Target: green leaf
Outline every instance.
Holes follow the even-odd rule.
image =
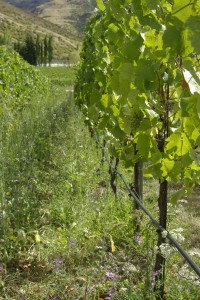
[[[119,114],[119,110],[117,106],[113,105],[110,106],[110,107],[113,113],[113,116],[118,116]]]
[[[182,54],[184,52],[183,47],[182,38],[182,29],[180,29],[175,25],[169,25],[164,32],[163,37],[163,46],[166,50],[167,47],[171,53],[177,56]]]
[[[109,24],[108,28],[105,32],[105,37],[109,40],[110,44],[112,41],[115,45],[121,43],[122,39],[123,39],[123,35],[120,28],[114,23],[110,23],[112,24]]]
[[[200,33],[200,15],[196,15],[198,16],[190,16],[186,22],[185,26],[188,28],[188,39],[190,40],[193,47],[193,52],[195,52],[199,53],[200,51],[200,41],[198,37],[199,37]]]
[[[170,198],[170,202],[174,205],[176,205],[178,200],[179,200],[185,196],[185,189],[181,189],[172,194],[172,196]]]
[[[97,2],[98,8],[102,11],[104,11],[106,7],[105,6],[103,2],[103,0],[96,0]]]
[[[137,61],[137,65],[136,70],[135,72],[137,77],[139,77],[139,79],[145,81],[145,80],[150,81],[154,81],[156,78],[156,74],[151,61],[149,58],[149,60],[143,59],[141,59]]]
[[[175,132],[169,137],[167,139],[166,151],[171,154],[179,156],[183,156],[189,153],[191,148],[191,144],[188,138],[185,133]]]
[[[136,140],[136,144],[137,142],[136,148],[143,159],[148,159],[150,150],[150,138],[148,134],[141,132],[140,132],[137,137]]]
[[[123,13],[124,7],[122,5],[121,0],[109,0],[108,5],[108,6],[110,10],[110,12],[112,16],[113,17],[117,20],[120,21],[123,17]]]
[[[35,239],[36,243],[40,243],[41,242],[41,238],[39,234],[37,234],[39,233],[35,234]]]
[[[147,47],[151,47],[151,48],[159,50],[162,50],[163,43],[162,38],[163,33],[161,32],[158,33],[155,29],[148,31],[145,35],[145,42],[144,42]]]
[[[193,3],[192,1],[184,0],[174,0],[173,10],[172,11],[172,15],[179,19],[180,21],[184,23],[192,14],[193,12]]]
[[[143,173],[145,177],[152,178],[155,176],[158,176],[158,178],[162,178],[163,173],[161,169],[161,164],[159,163],[156,164],[148,166],[145,166],[143,169]]]
[[[108,106],[108,95],[107,94],[103,94],[100,101],[101,101],[102,104],[104,108],[107,108]]]
[[[123,52],[125,57],[132,61],[138,59],[141,52],[141,47],[143,43],[143,39],[140,34],[138,34],[135,39],[131,40],[127,38],[125,40]]]
[[[155,10],[157,9],[159,4],[160,4],[160,1],[158,0],[153,0],[155,1],[149,0],[141,0],[142,5],[143,9],[143,13],[144,11],[146,15],[147,14],[150,12],[152,11],[150,10]]]
[[[181,113],[183,117],[190,117],[195,119],[199,121],[200,117],[200,94],[199,94],[195,92],[194,94],[189,97],[182,99],[181,103],[181,109],[182,109]]]
[[[169,158],[164,158],[161,160],[162,164],[161,170],[163,171],[163,175],[161,176],[165,177],[169,176],[170,173],[173,169],[175,164],[174,160],[168,159]]]
[[[132,80],[134,75],[133,70],[132,64],[130,63],[124,63],[120,65],[119,70],[119,82],[121,94],[127,97],[130,89],[130,84]]]

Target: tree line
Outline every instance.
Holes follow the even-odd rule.
[[[53,57],[53,37],[51,36],[46,36],[42,39],[38,33],[36,39],[34,39],[32,35],[28,33],[25,38],[24,42],[18,42],[14,44],[14,48],[23,58],[25,60],[31,64],[32,65],[37,65],[41,66],[42,65],[44,66],[49,65],[50,67]]]
[[[25,38],[23,41],[19,41],[14,43],[14,50],[20,54],[24,60],[26,60],[29,64],[33,65],[44,66],[49,65],[50,67],[53,57],[53,38],[52,36],[48,36],[46,35],[43,39],[38,33],[35,39],[31,33],[27,33]],[[12,44],[12,39],[11,35],[9,31],[5,31],[2,36],[1,34],[0,37],[0,45],[4,45],[11,46]]]

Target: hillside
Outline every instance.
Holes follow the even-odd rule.
[[[74,56],[74,53],[78,50],[80,43],[80,39],[69,31],[67,29],[36,16],[36,15],[18,8],[5,2],[0,0],[0,35],[4,33],[6,30],[10,32],[13,43],[19,41],[23,40],[27,32],[31,32],[36,35],[38,33],[42,36],[49,35],[53,36],[54,46],[54,57],[59,60],[63,59],[65,60]]]
[[[34,13],[43,18],[53,23],[61,26],[69,30],[74,34],[80,36],[83,32],[86,19],[91,16],[96,6],[96,0],[39,0],[35,1],[25,0],[8,0],[8,2],[18,7],[28,11]]]

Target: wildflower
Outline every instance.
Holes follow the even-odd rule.
[[[188,253],[192,256],[196,256],[200,258],[200,251],[199,253],[198,249],[193,249],[195,250],[189,250]]]
[[[186,203],[187,205],[188,201],[184,199],[180,199],[182,200],[178,200],[178,203]]]
[[[158,275],[162,273],[162,270],[156,270],[158,271],[154,271],[152,275],[152,288],[155,284],[155,279]]]
[[[68,249],[69,248],[74,248],[76,246],[76,242],[74,242],[70,240],[67,242]]]
[[[149,256],[153,256],[154,255],[154,251],[152,250],[149,251]]]
[[[114,296],[115,292],[114,292],[113,288],[109,288],[106,293],[107,296],[106,296],[105,300],[109,300],[110,299]]]
[[[183,228],[177,228],[179,229],[174,229],[171,233],[172,237],[178,241],[179,242],[181,242],[185,240],[184,236],[180,233],[184,231]]]
[[[198,277],[194,274],[194,272],[189,270],[188,265],[184,264],[186,265],[181,266],[183,267],[179,270],[179,274],[182,278],[183,277],[194,284],[195,285],[199,285],[200,287],[200,281]]]
[[[168,233],[165,229],[163,232],[162,230],[162,234],[161,232],[162,235],[162,238],[166,238]]]
[[[123,267],[123,271],[127,274],[129,273],[133,273],[138,272],[137,268],[132,264],[127,262],[128,263],[124,263]]]
[[[106,277],[111,278],[115,278],[115,274],[111,272],[106,272]]]
[[[126,292],[128,289],[124,287],[123,287],[119,290],[122,292]]]
[[[169,244],[165,243],[164,243],[162,244],[161,244],[159,248],[160,248],[161,254],[164,258],[168,258],[170,255],[173,249]]]
[[[54,257],[53,259],[49,259],[49,264],[50,262],[55,270],[59,270],[63,269],[64,263],[64,259],[62,257],[58,256]]]
[[[89,232],[88,228],[84,228],[83,232],[85,233],[83,234],[88,234]]]
[[[135,236],[135,241],[139,244],[143,243],[142,242],[142,238],[139,236]]]

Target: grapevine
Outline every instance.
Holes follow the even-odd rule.
[[[0,113],[6,118],[11,115],[14,116],[17,112],[22,110],[30,104],[32,97],[41,94],[39,93],[44,93],[47,89],[48,84],[47,79],[40,74],[39,71],[34,68],[27,63],[14,51],[6,49],[6,47],[2,46],[0,48]]]
[[[98,2],[99,12],[87,23],[81,55],[81,63],[75,88],[75,98],[78,105],[85,115],[86,123],[97,131],[106,141],[109,146],[111,155],[125,161],[127,166],[139,162],[144,162],[143,172],[145,176],[157,178],[160,184],[160,189],[158,202],[160,225],[166,228],[167,219],[168,181],[178,182],[182,179],[183,187],[170,198],[174,202],[180,197],[193,188],[195,183],[200,183],[200,169],[198,161],[198,148],[200,144],[200,92],[199,61],[200,45],[198,37],[200,33],[200,8],[199,1],[177,0],[172,1],[156,0],[151,1],[147,0],[109,0],[107,4],[100,0]],[[164,281],[164,260],[158,252],[155,268],[157,273],[156,284],[160,281]],[[158,240],[158,248],[165,240],[159,233]],[[164,298],[164,282],[158,296]],[[132,150],[136,144],[136,151]],[[159,286],[155,285],[156,291]]]

